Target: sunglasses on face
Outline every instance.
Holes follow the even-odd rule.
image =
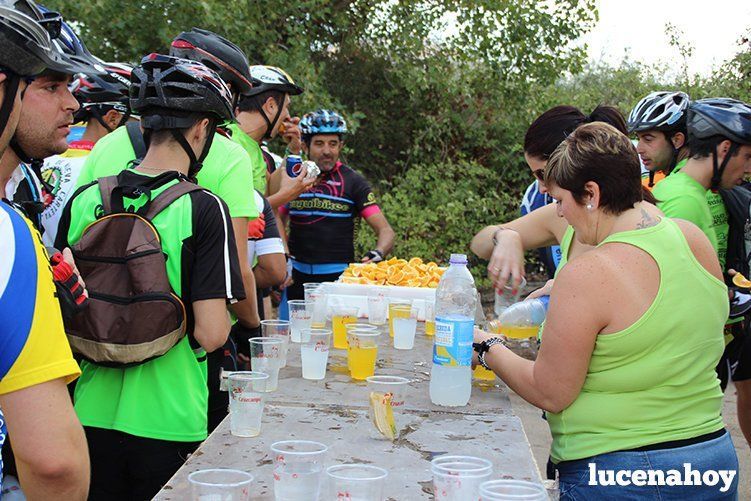
[[[537,169],[532,172],[535,178],[540,181],[543,182],[544,182],[544,173],[545,173],[544,169]]]

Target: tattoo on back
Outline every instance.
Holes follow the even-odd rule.
[[[642,218],[640,222],[636,224],[637,229],[642,229],[654,226],[659,223],[659,219],[656,218],[650,215],[645,209],[641,209]]]

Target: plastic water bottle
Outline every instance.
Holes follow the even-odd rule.
[[[536,337],[540,326],[544,321],[546,316],[549,300],[549,296],[545,295],[534,299],[522,301],[511,305],[502,312],[499,318],[500,327],[502,334],[509,338],[524,339],[532,337]]]
[[[435,323],[436,327],[434,340],[433,359],[429,392],[431,400],[434,404],[444,406],[465,406],[470,399],[472,375],[471,367],[474,321],[477,299],[477,293],[472,276],[467,268],[467,256],[462,254],[451,254],[450,267],[443,275],[436,290]]]

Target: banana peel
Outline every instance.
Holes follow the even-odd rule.
[[[392,393],[383,393],[374,391],[370,393],[371,420],[378,431],[385,437],[390,440],[395,440],[397,435],[397,429],[394,419],[393,410],[391,405]]]

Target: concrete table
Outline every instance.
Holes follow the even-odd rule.
[[[521,421],[513,414],[505,385],[498,380],[494,384],[474,382],[469,406],[454,408],[441,407],[431,404],[428,389],[432,342],[419,328],[414,350],[393,350],[390,336],[384,331],[380,337],[377,374],[403,376],[411,380],[402,411],[408,424],[395,442],[370,438],[371,424],[368,417],[368,395],[365,383],[350,380],[347,369],[346,352],[331,349],[326,380],[320,381],[302,380],[299,345],[291,343],[287,367],[281,370],[278,390],[268,397],[260,436],[252,438],[233,437],[229,431],[229,420],[225,419],[159,493],[156,500],[189,500],[188,473],[207,468],[235,468],[250,472],[254,476],[252,500],[273,500],[272,459],[269,446],[279,440],[302,439],[319,441],[329,446],[327,464],[362,463],[377,465],[389,471],[385,494],[389,500],[432,499],[431,459],[445,453],[477,456],[493,461],[494,467],[493,478],[508,478],[541,481]]]

